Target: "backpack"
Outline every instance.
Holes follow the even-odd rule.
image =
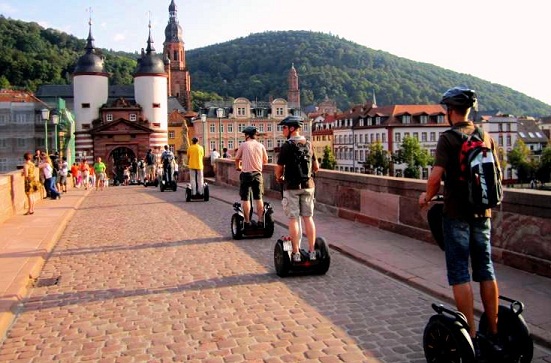
[[[503,192],[501,172],[499,162],[495,156],[491,148],[490,143],[483,130],[477,127],[471,135],[465,134],[454,128],[451,129],[462,138],[462,143],[459,157],[460,173],[460,180],[465,181],[468,186],[469,201],[472,206],[478,209],[485,209],[492,208],[501,204],[503,197]]]
[[[289,186],[302,185],[308,182],[312,175],[312,154],[309,140],[305,143],[295,142],[289,140],[288,142],[291,147],[293,158],[293,162],[285,165],[285,178]]]
[[[166,152],[163,156],[163,165],[166,166],[172,165],[173,159],[174,161],[174,156],[172,152]]]

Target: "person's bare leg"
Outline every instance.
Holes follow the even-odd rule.
[[[312,216],[308,216],[307,218],[306,216],[302,218],[305,230],[309,245],[309,250],[310,252],[315,250],[316,230],[315,224]]]
[[[474,300],[472,288],[470,282],[454,285],[453,288],[454,299],[455,299],[457,309],[464,314],[467,319],[470,329],[469,333],[471,337],[476,337],[476,327],[474,319]]]
[[[297,218],[290,218],[289,221],[289,232],[291,239],[293,249],[293,253],[298,253],[300,248],[300,230],[299,219]]]
[[[242,205],[244,214],[244,217],[245,223],[250,223],[250,214],[251,206],[250,201],[246,200],[248,201],[242,201]]]
[[[498,317],[499,295],[497,280],[492,280],[490,281],[482,281],[480,284],[480,290],[481,298],[488,321],[488,326],[491,334],[497,334],[498,328],[497,329]]]
[[[263,216],[264,212],[263,207],[263,200],[261,199],[255,201],[256,214],[257,214],[259,223],[260,222],[263,222]]]

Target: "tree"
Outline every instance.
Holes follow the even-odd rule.
[[[507,153],[507,157],[510,164],[512,168],[516,170],[518,179],[520,183],[527,181],[531,177],[534,170],[532,164],[530,160],[531,151],[521,139],[518,139],[513,149]]]
[[[543,149],[538,168],[536,171],[536,177],[540,182],[544,183],[548,183],[551,179],[551,142]]]
[[[3,75],[1,75],[0,78],[0,89],[10,89],[11,86],[9,80]]]
[[[364,168],[367,170],[372,170],[377,174],[386,175],[388,171],[390,163],[389,156],[387,152],[384,148],[381,142],[378,141],[369,145],[369,153],[364,164]]]
[[[423,168],[433,163],[433,158],[426,149],[422,148],[417,138],[406,136],[403,141],[399,150],[393,157],[394,163],[405,163],[407,166],[404,171],[404,177],[411,178],[419,178],[420,174],[419,167]]]
[[[329,146],[325,146],[324,149],[323,154],[323,158],[320,167],[324,169],[334,170],[334,169],[336,165],[336,161],[331,149]]]

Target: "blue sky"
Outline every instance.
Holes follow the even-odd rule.
[[[285,30],[308,30],[332,34],[376,50],[382,50],[397,56],[432,64],[458,72],[472,75],[488,81],[512,88],[551,105],[551,72],[546,58],[550,48],[546,1],[538,0],[513,1],[509,0],[465,0],[452,2],[439,0],[381,0],[377,1],[339,0],[331,8],[321,1],[303,0],[254,1],[249,0],[176,0],[179,24],[183,27],[185,47],[189,50],[227,41],[259,32]],[[155,48],[161,51],[164,38],[164,29],[168,21],[168,7],[171,0],[50,0],[0,0],[0,14],[9,18],[36,22],[43,26],[58,29],[84,39],[88,33],[89,7],[92,11],[93,32],[96,47],[135,52],[146,46],[149,18],[152,24],[152,34]]]

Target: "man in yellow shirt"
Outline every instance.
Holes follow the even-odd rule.
[[[198,195],[202,196],[204,191],[203,166],[204,150],[202,146],[198,144],[198,140],[195,136],[192,140],[192,145],[188,149],[188,165],[190,172],[190,181],[192,189],[192,195]]]

